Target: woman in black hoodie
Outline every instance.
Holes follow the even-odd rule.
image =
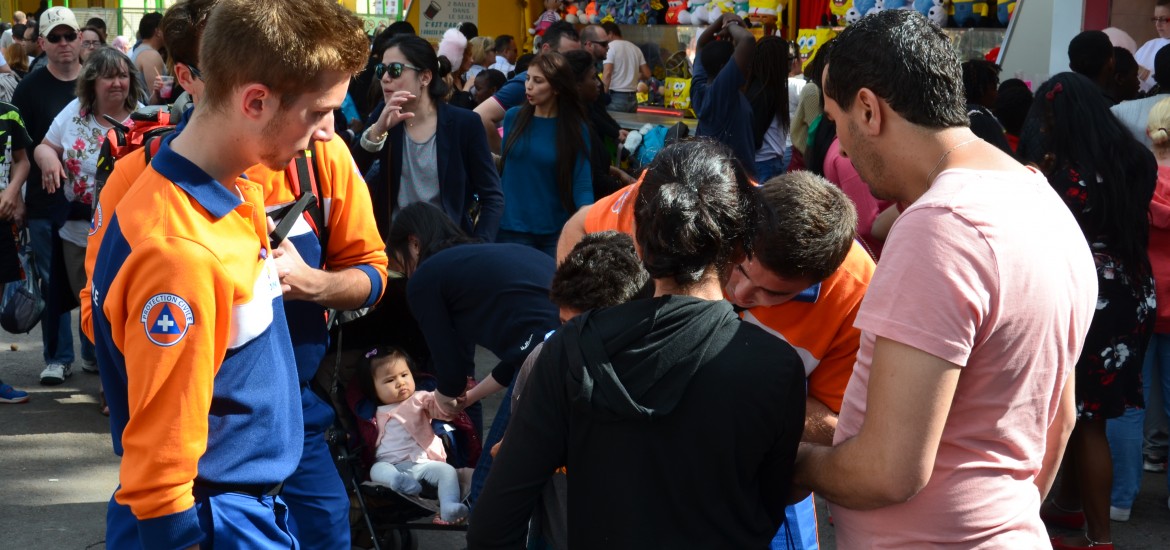
[[[644,264],[655,283],[656,297],[581,314],[548,339],[529,379],[522,407],[512,423],[472,517],[468,538],[469,548],[523,548],[525,525],[543,485],[557,467],[568,466],[569,536],[571,546],[586,548],[766,548],[784,519],[796,448],[803,428],[805,392],[802,363],[790,345],[741,320],[722,296],[721,283],[740,254],[751,254],[751,237],[768,224],[756,194],[729,148],[711,141],[692,141],[664,148],[648,169],[635,207],[636,239]]]

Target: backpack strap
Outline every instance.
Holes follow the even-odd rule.
[[[296,222],[307,209],[310,205],[315,203],[316,199],[312,193],[307,193],[300,196],[297,201],[290,206],[271,213],[269,214],[280,220],[276,225],[275,229],[269,235],[272,248],[277,247],[287,236]]]
[[[305,209],[311,224],[318,237],[323,258],[327,252],[328,231],[321,203],[321,195],[318,183],[318,168],[313,149],[306,149],[303,154],[295,157],[288,171],[297,181],[296,187],[300,196],[312,196],[314,199]]]

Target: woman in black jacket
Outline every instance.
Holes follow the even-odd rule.
[[[385,104],[377,118],[358,139],[353,151],[359,168],[365,173],[377,159],[381,166],[368,181],[380,234],[386,240],[392,215],[409,204],[424,202],[438,206],[464,231],[488,242],[494,242],[503,208],[503,198],[498,173],[492,159],[480,118],[472,111],[447,105],[442,99],[448,91],[434,50],[426,40],[413,35],[399,35],[391,39],[375,74],[382,86]]]

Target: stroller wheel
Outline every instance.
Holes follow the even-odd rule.
[[[380,547],[384,550],[418,550],[418,540],[410,529],[402,528],[386,530],[380,542]]]

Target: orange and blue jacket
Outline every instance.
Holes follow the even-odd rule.
[[[328,142],[314,142],[320,200],[329,234],[328,249],[322,254],[319,240],[315,239],[306,214],[293,228],[288,236],[307,265],[334,271],[349,268],[359,269],[370,278],[370,293],[363,307],[371,306],[379,300],[384,289],[387,275],[387,258],[384,244],[376,228],[369,191],[344,141],[336,137]],[[88,276],[92,276],[98,249],[105,231],[103,213],[112,211],[146,167],[144,149],[138,149],[119,159],[101,192],[95,209],[86,251],[85,268]],[[294,344],[298,349],[298,367],[303,382],[311,378],[328,344],[323,321],[326,312],[321,306],[300,301],[287,303]],[[247,171],[247,177],[264,186],[266,210],[271,211],[293,202],[299,197],[299,190],[286,180],[283,172],[256,166]],[[80,294],[82,330],[92,339],[91,312],[88,297],[89,289],[87,284]],[[302,344],[314,350],[301,350]]]
[[[860,342],[860,331],[853,326],[860,305],[874,272],[875,264],[863,247],[855,241],[841,266],[826,279],[802,292],[790,301],[778,305],[753,307],[741,313],[744,320],[757,325],[790,344],[802,359],[808,379],[808,393],[836,413],[840,411],[845,390],[852,372]],[[595,202],[586,214],[585,231],[591,233],[612,229],[634,235],[634,210],[638,189],[635,183]]]
[[[301,457],[303,434],[299,385],[276,271],[267,239],[263,189],[255,182],[239,177],[231,190],[170,149],[169,140],[102,222],[104,229],[90,283],[92,325],[104,389],[109,404],[114,449],[122,458],[116,502],[128,506],[139,521],[140,540],[145,548],[182,548],[201,542],[203,535],[194,506],[193,488],[200,484],[275,486],[293,473]]]

